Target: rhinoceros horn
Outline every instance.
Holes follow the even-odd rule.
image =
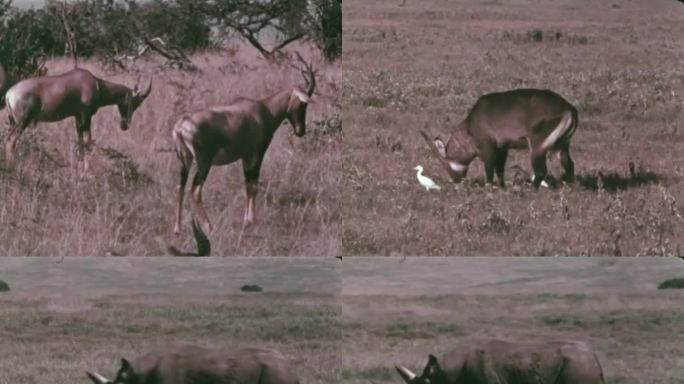
[[[107,384],[111,383],[111,382],[101,375],[95,372],[86,372],[86,373],[91,380],[96,384]]]
[[[410,384],[412,380],[416,377],[416,374],[415,374],[408,369],[402,366],[396,366],[395,364],[395,368],[401,376],[406,383]]]

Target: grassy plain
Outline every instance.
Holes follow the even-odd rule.
[[[269,63],[247,46],[235,45],[224,51],[192,55],[191,59],[202,71],[195,73],[159,69],[161,62],[155,57],[139,60],[127,71],[106,70],[97,60],[81,61],[79,65],[98,76],[133,87],[139,77],[143,83],[154,76],[153,92],[134,115],[131,128],[125,133],[118,128],[119,116],[115,106],[100,110],[93,120],[93,136],[96,146],[92,156],[90,176],[82,178],[76,162],[76,132],[73,118],[57,123],[41,123],[25,131],[18,144],[18,165],[10,170],[0,161],[0,255],[160,255],[170,243],[187,250],[194,249],[189,221],[190,209],[186,198],[184,232],[177,238],[172,232],[179,167],[171,140],[171,128],[183,113],[214,106],[226,105],[238,95],[257,99],[302,82],[301,73],[286,64]],[[266,155],[261,174],[261,189],[256,202],[257,225],[242,231],[242,220],[246,201],[241,163],[212,168],[203,195],[204,204],[215,228],[209,235],[213,255],[331,255],[341,253],[339,200],[341,137],[341,64],[327,63],[309,46],[294,45],[318,70],[315,102],[307,111],[307,133],[301,140],[295,137],[288,122],[280,127]],[[55,58],[46,65],[51,75],[71,69],[71,61]],[[0,113],[0,132],[5,135],[6,110]]]
[[[683,72],[684,7],[675,0],[606,1],[572,0],[535,1],[351,0],[343,4],[344,57],[343,80],[343,108],[345,132],[343,156],[343,250],[348,255],[656,255],[684,253],[684,155]],[[551,88],[578,107],[581,120],[571,147],[579,180],[572,186],[534,192],[524,176],[531,171],[527,150],[510,153],[507,165],[507,189],[483,186],[484,172],[479,159],[472,164],[467,183],[453,185],[417,131],[423,129],[445,138],[481,94],[521,87]],[[438,192],[421,189],[412,168],[421,163],[443,189]],[[558,177],[562,171],[556,159],[549,159],[549,172]],[[636,164],[634,175],[629,173],[628,163]]]
[[[368,257],[345,262],[342,268],[343,335],[341,376],[345,384],[396,383],[402,382],[392,366],[396,363],[405,365],[415,372],[421,372],[430,353],[441,355],[463,340],[473,337],[494,337],[517,341],[536,341],[550,338],[583,340],[592,345],[601,363],[607,384],[681,383],[684,372],[684,342],[684,310],[681,305],[684,294],[683,290],[657,290],[658,284],[666,279],[684,276],[684,263],[676,258],[617,259],[613,258],[549,258],[541,260],[534,258],[409,258],[405,259]]]
[[[277,349],[291,360],[304,383],[340,384],[339,353],[341,309],[337,299],[341,285],[337,260],[243,258],[194,260],[161,258],[108,258],[67,258],[59,265],[49,258],[7,260],[0,263],[0,278],[9,284],[11,291],[0,294],[0,383],[27,384],[46,382],[58,384],[87,383],[84,370],[96,370],[112,378],[122,357],[135,357],[149,349],[175,342],[186,342],[209,346],[257,346]],[[263,293],[241,293],[242,284],[257,284],[263,288]]]

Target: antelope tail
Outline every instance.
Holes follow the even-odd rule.
[[[173,246],[168,246],[167,249],[168,253],[173,256],[209,256],[211,252],[211,247],[210,242],[208,238],[201,228],[201,227],[193,217],[192,222],[192,229],[196,244],[197,248],[197,253],[185,252],[181,251],[177,248]]]
[[[180,161],[188,168],[191,166],[194,156],[194,152],[192,146],[187,143],[184,135],[188,130],[192,130],[192,123],[187,120],[183,117],[173,126],[172,135],[175,147],[175,151]]]

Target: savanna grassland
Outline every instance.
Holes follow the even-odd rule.
[[[581,340],[590,344],[598,356],[607,384],[681,383],[684,372],[684,310],[681,305],[684,290],[658,290],[657,286],[664,280],[684,276],[684,264],[677,258],[642,259],[588,258],[557,259],[503,258],[407,258],[403,262],[397,258],[358,258],[356,263],[344,263],[342,274],[343,335],[341,375],[345,384],[398,383],[403,382],[394,369],[394,364],[402,364],[420,375],[430,353],[440,356],[470,338],[491,337],[520,342],[532,342],[553,339]]]
[[[290,360],[303,383],[339,384],[339,352],[341,308],[337,302],[340,284],[335,260],[272,259],[268,258],[250,259],[241,258],[196,260],[159,258],[104,258],[88,259],[75,257],[58,264],[46,258],[2,262],[0,278],[9,284],[11,292],[0,292],[0,383],[28,384],[46,382],[58,384],[86,383],[85,370],[95,370],[111,379],[119,367],[121,357],[134,358],[151,349],[178,342],[190,343],[211,347],[260,347],[277,349]],[[244,284],[256,284],[263,288],[262,293],[242,293],[240,287]],[[273,280],[274,274],[287,276]]]
[[[191,59],[201,72],[185,72],[159,67],[164,62],[153,56],[140,59],[126,71],[106,69],[98,60],[81,60],[78,65],[106,79],[133,87],[138,79],[143,83],[153,75],[153,92],[134,115],[130,129],[123,133],[119,128],[119,116],[115,106],[100,110],[93,120],[92,132],[96,146],[91,157],[91,172],[83,178],[76,157],[76,132],[73,118],[57,123],[41,123],[24,131],[17,148],[18,160],[12,170],[0,163],[0,254],[19,255],[165,255],[167,245],[172,244],[189,251],[195,248],[190,228],[190,202],[186,195],[183,232],[177,237],[172,234],[179,165],[172,145],[171,128],[183,113],[225,104],[240,96],[260,99],[285,88],[303,84],[301,73],[286,62],[270,63],[246,45],[235,44],[220,51],[194,54]],[[329,63],[322,59],[318,51],[303,45],[292,45],[318,70],[315,102],[307,110],[307,134],[301,139],[295,137],[287,121],[278,130],[264,160],[256,206],[257,223],[243,231],[242,223],[246,200],[243,174],[240,162],[211,169],[203,194],[203,202],[214,227],[208,236],[211,241],[213,255],[331,255],[341,253],[339,200],[341,137],[341,67],[339,62]],[[48,74],[57,74],[73,68],[70,60],[54,59],[47,63]],[[0,113],[0,132],[6,133],[6,110]]]
[[[673,0],[609,1],[538,1],[352,0],[344,3],[343,34],[344,40],[343,107],[345,131],[341,203],[344,208],[342,241],[345,254],[474,255],[660,255],[684,253],[684,141],[682,96],[684,92],[684,6]],[[419,133],[419,128],[444,138],[460,122],[479,95],[521,87],[547,88],[558,92],[578,108],[580,123],[570,145],[578,180],[573,185],[556,187],[535,192],[528,181],[531,172],[528,151],[510,151],[506,169],[507,186],[505,190],[485,185],[482,161],[475,159],[465,184],[453,185]],[[418,184],[413,168],[420,163],[443,190],[427,192]],[[558,178],[562,172],[556,158],[548,159],[550,173]]]

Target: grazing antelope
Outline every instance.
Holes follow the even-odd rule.
[[[36,77],[23,80],[11,87],[5,95],[10,118],[10,130],[5,143],[6,162],[11,163],[13,159],[13,151],[19,136],[28,125],[40,122],[57,122],[69,117],[74,117],[78,136],[79,160],[84,162],[84,170],[88,170],[88,161],[84,157],[84,152],[91,144],[91,120],[99,108],[111,105],[117,105],[121,118],[120,127],[123,131],[127,130],[133,113],[151,93],[152,78],[144,90],[140,90],[137,84],[134,89],[98,78],[86,70],[77,68],[60,75]]]
[[[197,169],[192,182],[191,194],[193,214],[207,231],[212,228],[202,204],[202,188],[212,165],[226,165],[241,159],[245,178],[247,202],[244,218],[244,226],[254,222],[254,202],[257,192],[260,170],[263,159],[276,130],[286,118],[289,121],[297,137],[302,137],[305,133],[306,110],[316,86],[315,75],[312,66],[305,63],[306,71],[302,71],[306,84],[306,89],[298,87],[288,88],[260,100],[240,98],[230,105],[203,110],[185,115],[174,125],[172,133],[176,152],[180,162],[180,181],[178,185],[178,195],[176,220],[174,232],[180,233],[183,201],[189,170],[194,160],[197,164]]]
[[[466,117],[455,129],[446,144],[439,137],[431,141],[425,131],[421,133],[454,182],[459,182],[465,177],[470,163],[476,157],[480,157],[484,163],[487,183],[492,183],[495,171],[500,187],[504,186],[504,169],[509,149],[514,148],[518,149],[527,147],[530,152],[532,166],[534,171],[533,184],[535,188],[539,187],[547,173],[546,156],[549,151],[559,152],[561,165],[564,169],[564,180],[571,183],[574,179],[574,165],[569,152],[570,140],[578,125],[578,113],[575,107],[559,95],[549,90],[529,89],[517,89],[504,92],[487,94],[480,97]]]

